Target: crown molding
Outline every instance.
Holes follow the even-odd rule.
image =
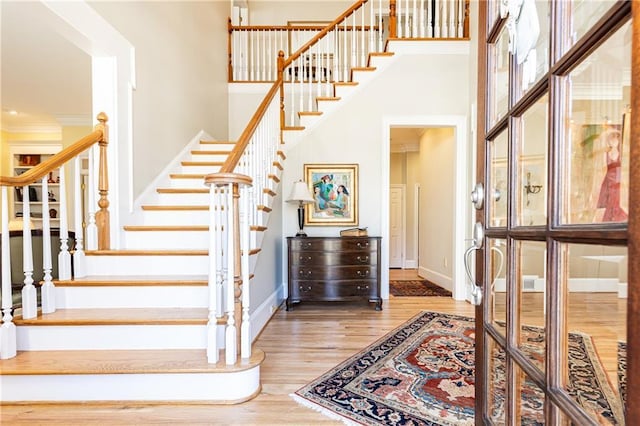
[[[8,133],[61,133],[62,129],[60,125],[56,125],[49,122],[32,122],[32,123],[21,125],[3,125],[1,130]]]
[[[93,124],[91,114],[79,114],[75,115],[54,115],[55,120],[63,127],[68,126],[90,126]]]

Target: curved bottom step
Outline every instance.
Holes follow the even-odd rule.
[[[77,351],[20,352],[15,358],[0,361],[0,402],[140,401],[165,401],[202,402],[214,404],[237,404],[251,399],[261,393],[260,367],[265,357],[264,352],[255,348],[250,359],[226,366],[223,359],[216,364],[208,364],[205,350]]]

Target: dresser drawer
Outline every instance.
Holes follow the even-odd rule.
[[[374,251],[378,249],[377,239],[349,237],[341,237],[339,238],[330,238],[326,239],[322,238],[303,238],[292,240],[290,242],[290,249],[293,251]]]
[[[317,266],[294,266],[290,268],[290,277],[293,279],[317,279],[330,280],[353,279],[373,279],[377,278],[377,268],[366,265],[361,266],[353,265],[346,266],[321,267]]]
[[[327,266],[350,265],[377,265],[377,257],[376,253],[358,252],[332,252],[300,251],[300,252],[291,252],[291,261],[299,266]]]
[[[290,296],[293,302],[302,301],[336,301],[348,299],[356,299],[365,298],[376,299],[379,297],[377,289],[377,284],[375,280],[342,280],[326,281],[304,280],[295,280],[293,283],[292,293]]]

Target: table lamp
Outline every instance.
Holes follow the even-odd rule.
[[[299,237],[307,237],[306,233],[303,231],[304,221],[304,205],[309,204],[315,202],[308,188],[306,183],[301,180],[294,183],[290,194],[286,202],[291,203],[298,203],[298,220],[299,230],[296,236]]]

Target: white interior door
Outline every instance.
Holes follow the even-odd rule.
[[[393,184],[390,187],[390,240],[389,268],[401,268],[404,266],[405,226],[405,185]]]

